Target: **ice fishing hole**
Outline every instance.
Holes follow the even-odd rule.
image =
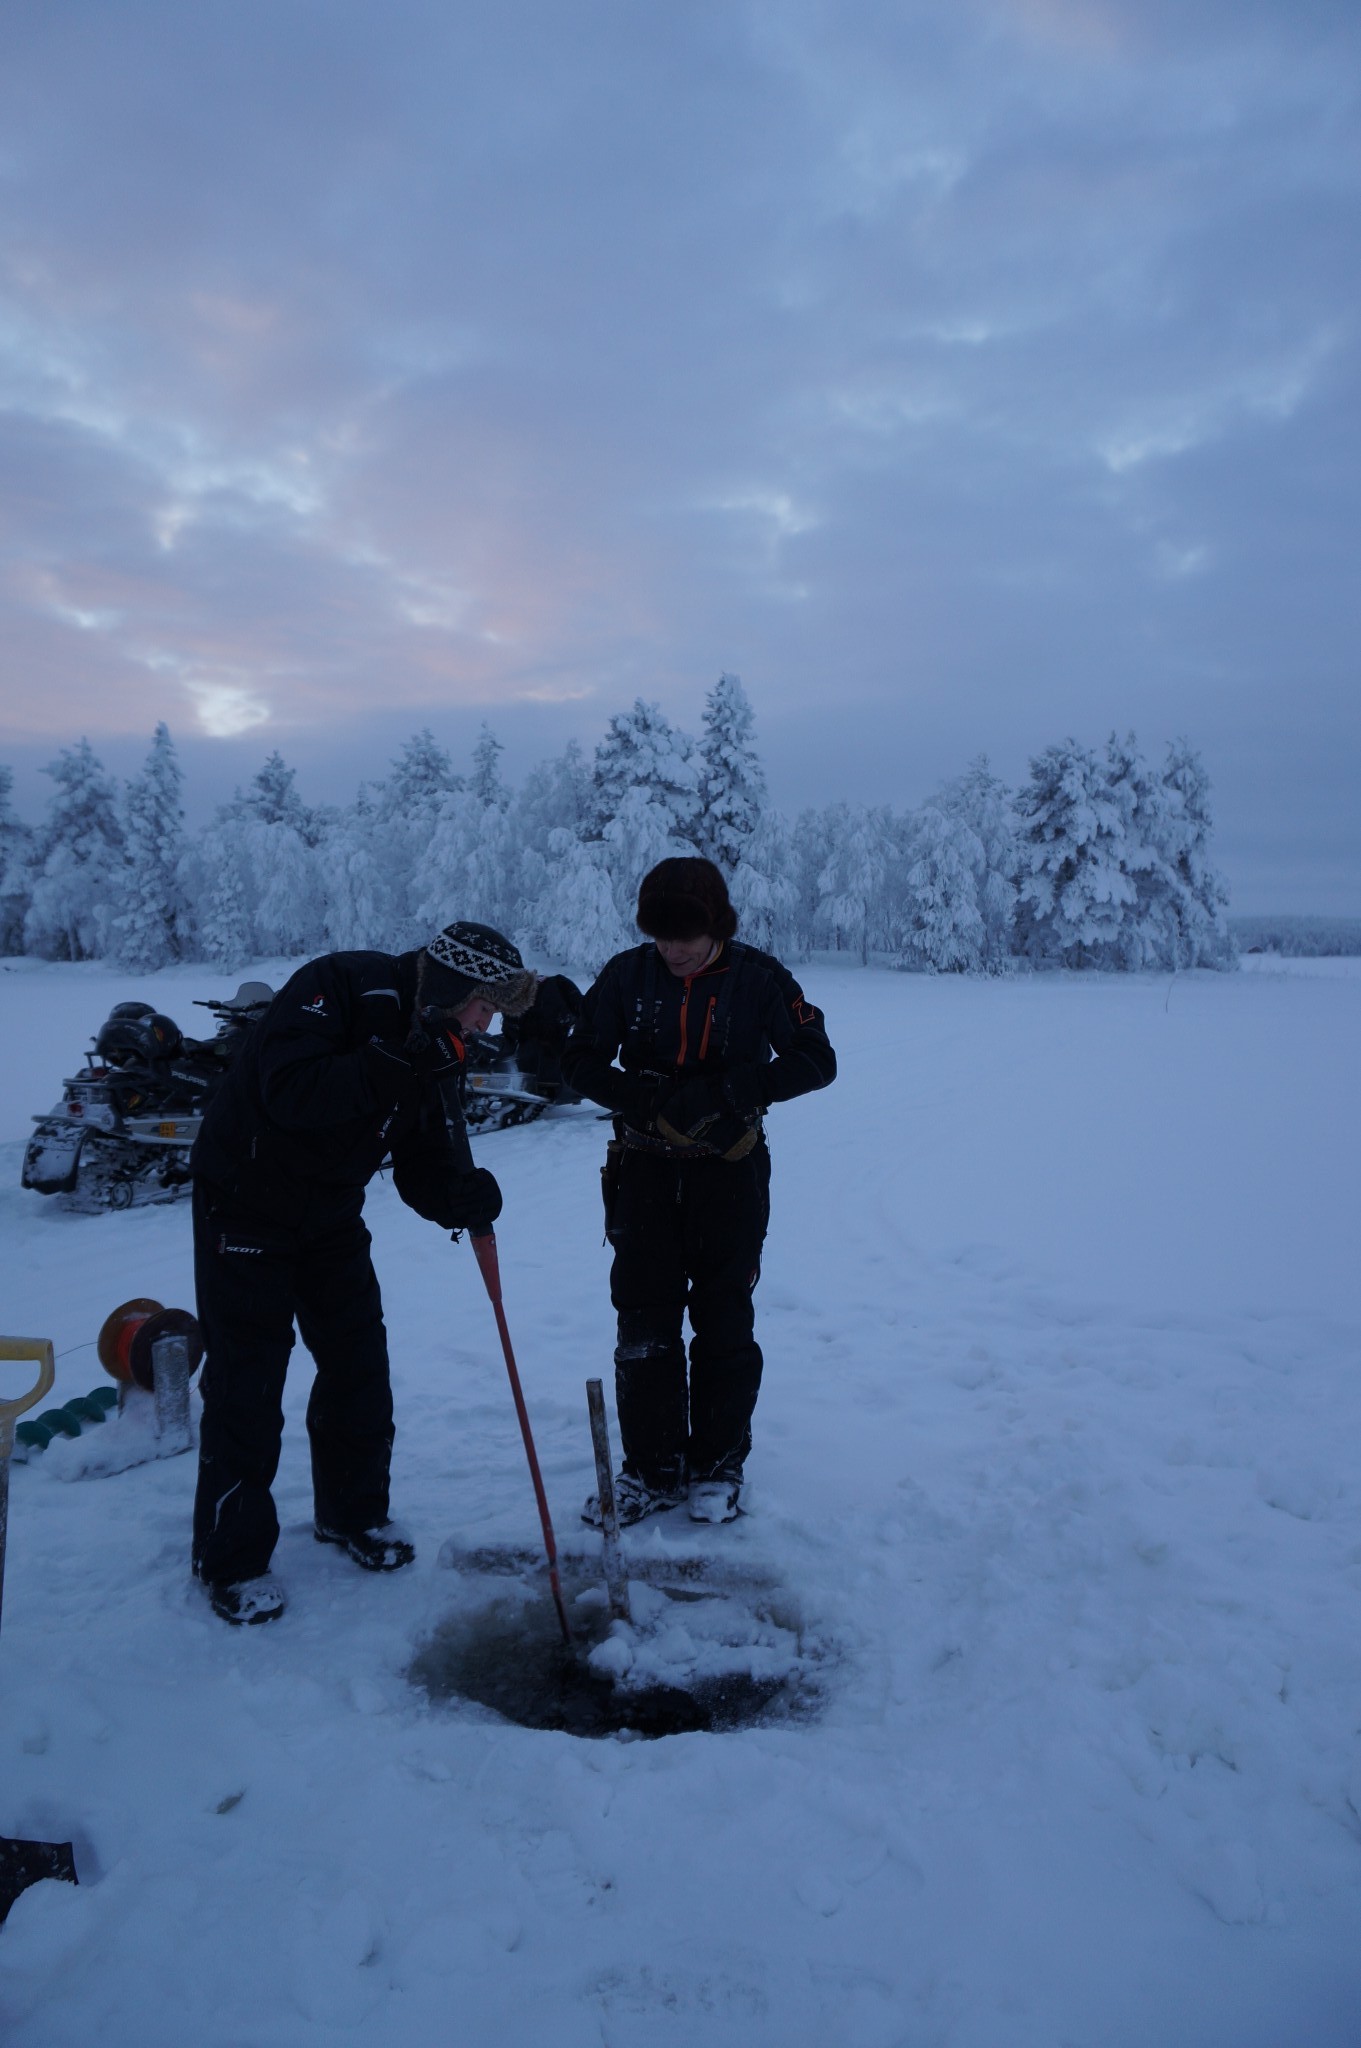
[[[455,1553],[447,1549],[442,1558],[457,1573],[457,1603],[419,1647],[407,1676],[433,1703],[471,1702],[521,1726],[590,1738],[657,1738],[814,1718],[821,1706],[829,1647],[814,1637],[786,1592],[771,1579],[698,1557],[630,1565],[631,1620],[612,1622],[603,1586],[589,1576],[591,1559],[565,1560],[562,1577],[574,1644],[564,1645],[546,1582],[528,1555],[495,1550]]]

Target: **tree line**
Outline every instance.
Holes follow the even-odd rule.
[[[1020,966],[1128,970],[1233,965],[1226,890],[1210,859],[1209,781],[1196,749],[1178,739],[1151,765],[1131,734],[1096,751],[1067,738],[1033,757],[1023,786],[1010,789],[981,757],[914,811],[839,802],[787,816],[769,804],[749,700],[737,676],[724,674],[707,696],[697,740],[641,699],[614,717],[590,758],[575,741],[511,789],[500,772],[501,745],[485,725],[464,773],[425,729],[407,740],[383,777],[361,785],[351,805],[308,807],[278,751],[197,833],[186,830],[180,766],[168,727],[159,724],[143,769],[118,789],[85,739],[62,750],[46,770],[55,786],[47,819],[28,827],[11,810],[12,771],[0,767],[0,951],[60,960],[108,958],[137,971],[198,958],[231,969],[255,959],[335,949],[416,947],[454,916],[475,917],[510,932],[539,955],[587,974],[636,936],[631,916],[638,878],[665,855],[702,852],[726,873],[748,942],[796,958],[824,948],[927,972],[1005,972]]]

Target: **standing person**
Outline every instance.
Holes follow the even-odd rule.
[[[614,1251],[610,1291],[618,1316],[615,1387],[624,1461],[615,1489],[620,1520],[628,1524],[687,1499],[692,1519],[722,1522],[737,1515],[763,1361],[755,1336],[753,1298],[769,1215],[770,1162],[761,1124],[767,1107],[831,1083],[837,1068],[822,1016],[779,960],[736,942],[737,918],[718,867],[698,857],[665,859],[640,884],[636,922],[650,942],[614,956],[591,987],[563,1059],[569,1084],[614,1113],[615,1133],[605,1168],[607,1234]],[[692,1331],[688,1387],[682,1321],[687,1308]],[[599,1522],[599,1499],[591,1496],[584,1518]]]
[[[393,1409],[382,1304],[362,1214],[365,1186],[389,1154],[397,1193],[416,1212],[449,1231],[488,1229],[501,1210],[500,1190],[488,1170],[473,1168],[455,1089],[467,1031],[484,1030],[498,1011],[517,1016],[533,1001],[536,980],[511,942],[483,924],[448,925],[426,948],[396,956],[375,952],[336,952],[295,972],[252,1032],[207,1113],[192,1155],[196,1296],[207,1348],[192,1562],[216,1612],[230,1623],[262,1623],[283,1613],[284,1596],[268,1569],[280,1529],[271,1493],[281,1448],[283,1387],[296,1322],[317,1369],[307,1409],[317,1540],[338,1545],[366,1570],[390,1571],[413,1561],[415,1549],[388,1516]],[[445,1108],[452,1106],[458,1137],[451,1137]]]

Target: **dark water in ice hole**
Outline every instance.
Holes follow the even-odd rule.
[[[436,1627],[412,1660],[407,1677],[433,1702],[472,1701],[523,1727],[598,1739],[618,1735],[652,1739],[689,1732],[726,1732],[752,1725],[813,1718],[822,1703],[813,1655],[807,1666],[774,1678],[736,1672],[696,1680],[691,1686],[619,1686],[587,1663],[589,1651],[609,1635],[607,1607],[574,1596],[593,1581],[580,1577],[582,1560],[563,1561],[564,1591],[574,1643],[564,1644],[545,1574],[533,1575],[533,1560],[525,1553],[484,1551],[447,1559],[466,1576],[487,1581],[467,1603]],[[732,1587],[747,1603],[764,1589],[749,1578],[734,1587],[731,1576],[711,1584],[703,1561],[687,1560],[670,1568],[661,1592],[678,1603],[721,1596]],[[655,1578],[631,1567],[631,1578]]]

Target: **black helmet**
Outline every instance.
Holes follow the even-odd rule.
[[[95,1054],[112,1066],[123,1067],[135,1062],[148,1063],[173,1057],[183,1044],[182,1033],[170,1017],[155,1012],[149,1005],[130,1003],[117,1005],[96,1038]]]

